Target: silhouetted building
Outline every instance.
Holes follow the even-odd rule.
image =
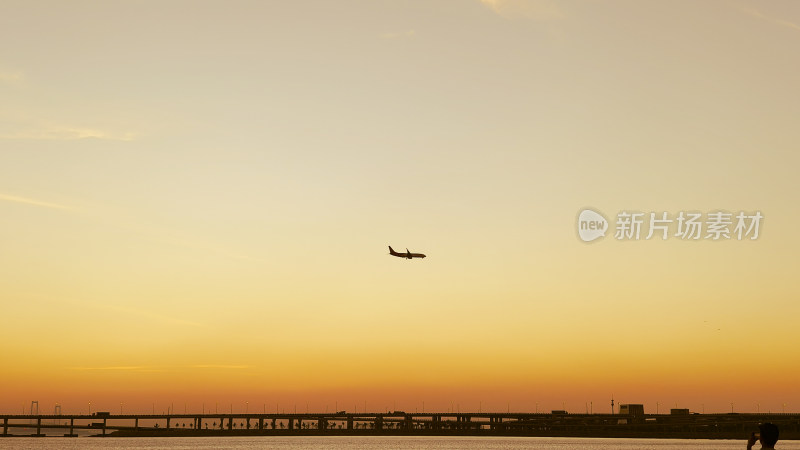
[[[670,410],[670,414],[673,415],[690,415],[690,413],[689,409],[682,409],[674,408]]]
[[[645,415],[644,414],[644,408],[642,404],[619,404],[619,415],[641,416]]]

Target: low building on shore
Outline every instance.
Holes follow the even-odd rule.
[[[644,414],[644,408],[643,404],[619,404],[619,415],[641,416],[645,415]]]

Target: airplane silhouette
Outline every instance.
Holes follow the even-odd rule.
[[[409,259],[418,258],[425,258],[426,256],[425,254],[417,253],[412,253],[407,249],[406,248],[406,253],[399,253],[394,251],[391,246],[389,246],[390,254],[393,256]]]

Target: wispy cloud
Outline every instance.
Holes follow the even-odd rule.
[[[79,119],[73,114],[69,114],[62,111],[55,114],[47,109],[42,109],[26,113],[24,97],[18,105],[7,102],[0,104],[0,139],[17,140],[53,140],[64,141],[90,139],[122,141],[132,141],[137,137],[136,133],[126,130],[127,126],[114,128],[101,125],[108,123],[106,116]],[[25,73],[19,70],[5,70],[0,67],[0,85],[20,85],[27,84]],[[31,86],[30,92],[38,91],[38,86]]]
[[[247,369],[252,366],[246,365],[232,365],[210,364],[200,364],[196,365],[189,366],[190,368],[217,369]]]
[[[87,371],[141,371],[149,369],[144,366],[102,366],[100,367],[71,367],[70,369],[74,370]]]
[[[49,208],[67,210],[72,209],[66,206],[49,202],[23,197],[16,196],[5,194],[0,193],[0,200],[18,203]]]
[[[195,238],[187,238],[180,232],[153,227],[122,219],[119,213],[112,213],[106,205],[87,205],[86,201],[73,199],[70,201],[81,206],[75,207],[43,200],[0,192],[0,202],[7,202],[66,211],[72,214],[77,214],[95,221],[107,223],[112,226],[133,232],[150,241],[179,248],[205,252],[213,255],[217,255],[227,258],[255,263],[266,263],[270,260],[251,256],[211,241]],[[158,313],[136,308],[102,306],[122,313],[138,315],[159,322],[201,327],[205,324],[181,318],[166,316]]]
[[[230,365],[208,364],[203,364],[199,365],[177,366],[87,366],[69,367],[70,370],[83,371],[118,371],[122,372],[126,371],[135,372],[158,372],[173,371],[183,369],[248,369],[252,367],[248,365]]]
[[[739,10],[746,14],[759,19],[771,22],[777,25],[786,27],[794,29],[800,31],[800,25],[790,21],[766,15],[759,11],[754,8],[746,7],[744,6],[739,8]]]
[[[144,226],[119,219],[117,215],[108,213],[108,209],[100,205],[93,208],[79,208],[28,197],[8,194],[0,192],[0,202],[9,202],[27,205],[68,211],[90,217],[98,221],[109,222],[115,226],[134,232],[154,241],[176,247],[201,251],[233,259],[258,263],[263,263],[267,260],[250,256],[234,250],[209,242],[181,237],[181,234],[173,231]],[[203,326],[203,324],[178,318],[169,317],[141,310],[118,308],[117,312],[136,314],[158,321],[193,326]]]
[[[116,133],[98,129],[63,126],[47,126],[45,127],[27,127],[15,130],[10,130],[0,131],[0,139],[29,140],[70,140],[93,139],[124,141],[132,141],[135,137],[134,133],[128,132]]]
[[[0,71],[0,83],[11,84],[18,84],[24,81],[25,77],[23,71]]]
[[[383,39],[392,39],[411,38],[415,37],[416,31],[412,29],[398,32],[390,32],[381,34],[380,37]]]
[[[566,15],[556,2],[551,0],[480,0],[480,2],[491,9],[499,15],[507,19],[529,19],[539,21],[545,21],[563,19]]]

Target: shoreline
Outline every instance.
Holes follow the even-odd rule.
[[[745,433],[739,432],[660,432],[625,430],[610,430],[606,432],[540,432],[536,433],[524,432],[501,432],[486,430],[439,431],[429,430],[419,430],[412,432],[401,430],[225,430],[185,430],[139,429],[138,431],[130,430],[118,430],[105,434],[64,435],[28,434],[14,434],[0,435],[0,438],[60,438],[64,437],[85,438],[144,438],[161,437],[168,438],[191,437],[341,437],[361,436],[366,437],[487,437],[570,438],[644,439],[675,440],[740,440]],[[800,433],[789,432],[781,434],[781,440],[800,440]]]
[[[168,414],[164,415],[136,414],[114,415],[104,412],[87,415],[0,415],[3,437],[210,437],[243,436],[400,436],[424,437],[445,436],[504,437],[620,438],[644,439],[740,439],[757,429],[759,423],[772,422],[780,428],[782,440],[800,440],[800,414],[675,414],[663,415],[641,414],[614,415],[596,414],[464,413],[407,413],[403,412],[354,414],[342,412],[327,414]]]

